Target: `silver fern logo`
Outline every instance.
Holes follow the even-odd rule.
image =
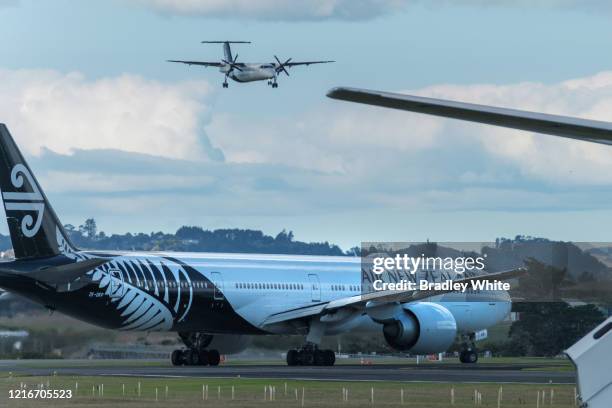
[[[120,330],[155,331],[167,331],[171,329],[173,322],[173,316],[169,309],[159,300],[154,296],[141,288],[125,283],[124,279],[116,276],[112,272],[119,272],[117,263],[111,261],[111,265],[114,265],[114,269],[102,270],[99,268],[93,272],[92,280],[98,283],[99,288],[105,291],[105,294],[110,297],[121,317],[123,321]]]
[[[17,189],[24,188],[25,179],[31,189],[31,192],[7,192],[2,194],[5,201],[5,207],[7,212],[17,211],[32,212],[36,214],[36,219],[33,218],[31,214],[25,214],[21,220],[21,230],[24,236],[30,238],[36,235],[41,228],[45,206],[43,197],[30,172],[26,166],[22,164],[16,164],[13,168],[10,176],[12,185]]]
[[[183,321],[187,316],[192,306],[194,295],[192,282],[184,267],[172,260],[152,255],[144,257],[131,257],[117,256],[106,263],[87,273],[91,280],[110,300],[122,321],[120,330],[149,331],[168,331],[172,329],[173,324]],[[74,250],[68,243],[60,230],[56,227],[56,236],[60,252],[69,258],[78,262],[97,257],[91,254]]]

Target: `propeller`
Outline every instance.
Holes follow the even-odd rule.
[[[274,56],[279,65],[276,67],[276,71],[279,72],[283,71],[284,72],[285,72],[287,76],[289,76],[289,72],[286,70],[285,65],[289,63],[292,59],[292,58],[287,59],[283,64],[275,54]]]
[[[238,56],[238,54],[236,54],[236,55],[232,61],[231,62],[224,59],[222,59],[222,62],[228,65],[233,69],[237,69],[238,71],[242,71],[242,70],[236,63]]]

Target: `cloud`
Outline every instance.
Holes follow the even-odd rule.
[[[544,213],[609,211],[612,201],[612,147],[325,99],[316,109],[291,115],[250,116],[213,111],[214,96],[206,81],[164,83],[130,75],[90,80],[77,73],[64,74],[54,71],[0,70],[0,115],[11,130],[64,222],[79,223],[86,217],[95,216],[107,232],[133,230],[171,230],[185,223],[211,227],[244,226],[268,229],[275,233],[282,228],[311,228],[316,239],[335,239],[316,228],[317,223],[333,223],[336,237],[361,224],[370,226],[361,238],[371,239],[370,232],[410,229],[411,213],[480,214],[493,211]],[[441,85],[404,92],[422,95],[612,121],[612,71],[552,84],[524,83],[505,85]],[[352,244],[360,239],[343,237]]]
[[[79,73],[65,74],[48,70],[0,70],[0,117],[7,125],[25,151],[30,154],[39,155],[44,147],[59,153],[69,154],[75,149],[112,149],[174,158],[223,160],[222,153],[212,146],[203,131],[203,124],[207,116],[208,107],[205,102],[211,94],[209,83],[201,81],[188,81],[169,84],[146,79],[136,75],[123,75],[116,77],[89,80]]]
[[[351,174],[332,174],[277,164],[222,163],[168,159],[140,154],[97,150],[75,150],[71,156],[46,151],[30,163],[53,204],[60,214],[67,214],[66,222],[78,222],[86,216],[123,218],[120,228],[128,228],[137,220],[143,224],[148,220],[153,230],[167,219],[181,219],[182,223],[200,225],[212,217],[229,220],[234,225],[240,225],[236,220],[284,217],[301,218],[356,211],[376,217],[391,211],[428,211],[432,212],[501,210],[508,211],[557,211],[569,208],[594,209],[608,208],[612,192],[599,193],[600,200],[594,199],[592,189],[580,188],[565,191],[551,188],[541,183],[528,184],[512,182],[501,182],[493,174],[490,180],[469,179],[464,182],[453,180],[453,173],[466,172],[457,165],[446,166],[440,173],[414,170],[426,166],[427,162],[395,164],[396,173],[373,167],[371,177],[356,178]],[[496,171],[512,175],[512,170],[502,165]],[[414,177],[408,176],[411,171],[416,173]]]
[[[454,121],[443,121],[445,125],[441,130],[445,135],[462,135],[473,137],[478,146],[484,150],[484,154],[492,155],[517,168],[523,175],[561,185],[609,185],[612,181],[612,149],[602,145],[489,126],[472,125]],[[415,92],[422,95],[556,114],[594,119],[612,122],[612,72],[603,72],[592,76],[565,81],[557,84],[525,83],[503,86],[484,85],[462,86],[452,86],[448,85],[436,86]]]
[[[411,1],[404,0],[263,0],[127,0],[135,3],[139,3],[163,12],[182,15],[196,15],[223,18],[236,18],[291,21],[300,20],[325,20],[329,19],[352,20],[363,20],[403,10]]]
[[[582,1],[578,0],[545,0],[537,2],[525,0],[368,0],[210,0],[123,0],[148,7],[164,13],[180,15],[190,15],[219,18],[236,18],[257,20],[280,21],[357,20],[367,20],[386,15],[406,11],[410,6],[423,5],[428,7],[461,6],[496,7],[546,8],[563,9],[575,9],[588,11],[607,12],[612,10],[612,6],[609,1],[603,0]]]
[[[404,183],[456,185],[473,183],[492,185],[523,184],[535,181],[557,186],[608,185],[612,184],[612,148],[596,144],[469,123],[343,102],[329,101],[322,110],[291,117],[244,121],[234,115],[216,115],[206,127],[212,141],[223,150],[228,161],[239,163],[270,163],[288,165],[321,172],[335,173],[380,186],[390,184],[389,177],[397,177]],[[612,122],[612,72],[603,72],[592,76],[549,85],[538,83],[521,83],[509,85],[441,85],[404,92],[433,97],[603,120]],[[244,133],[250,131],[248,140],[238,140],[223,135]]]

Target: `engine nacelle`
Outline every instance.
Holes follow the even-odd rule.
[[[208,349],[214,349],[218,350],[220,354],[235,354],[240,352],[247,348],[250,342],[251,338],[250,336],[242,335],[237,335],[215,334],[211,342],[208,346]]]
[[[391,321],[383,325],[383,334],[388,344],[395,349],[402,351],[409,351],[415,354],[428,354],[446,351],[455,340],[457,333],[457,325],[454,317],[450,311],[439,304],[427,302],[420,302],[415,304],[405,305],[402,312]]]

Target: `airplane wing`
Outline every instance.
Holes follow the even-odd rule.
[[[210,66],[215,67],[219,67],[223,64],[219,62],[212,62],[194,61],[174,60],[167,60],[167,62],[181,63],[189,65],[198,65],[208,67]]]
[[[283,67],[292,67],[296,66],[305,65],[307,66],[313,64],[318,64],[331,63],[336,62],[331,60],[327,60],[325,61],[314,61],[294,62],[286,62],[276,66],[276,71],[279,72],[283,71]]]
[[[331,90],[326,95],[330,98],[397,109],[426,114],[475,122],[564,137],[598,143],[612,145],[612,123],[578,118],[533,112],[432,98],[353,88],[338,87]]]
[[[312,64],[316,64],[331,63],[336,62],[332,60],[327,60],[323,61],[314,61],[294,62],[289,62],[282,64],[289,67],[301,65],[305,65],[307,66]]]
[[[306,318],[310,318],[314,316],[334,313],[342,309],[363,310],[367,303],[373,301],[379,304],[388,303],[406,303],[421,300],[446,293],[453,292],[453,290],[425,291],[426,290],[404,291],[379,291],[338,299],[328,302],[322,302],[270,315],[266,319],[262,325],[268,325]],[[454,280],[455,283],[463,283],[475,281],[491,281],[496,280],[501,281],[516,278],[526,273],[526,268],[517,268],[512,270]]]

